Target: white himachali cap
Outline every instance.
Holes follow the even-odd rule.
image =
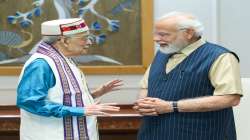
[[[89,31],[89,29],[87,25],[84,21],[83,19],[79,18],[72,18],[70,19],[60,19],[56,20],[46,21],[41,24],[41,34],[44,35],[50,36],[57,35],[71,35],[83,32]]]

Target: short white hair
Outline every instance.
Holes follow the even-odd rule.
[[[180,19],[182,20],[178,20],[177,23],[177,29],[181,30],[184,29],[190,29],[190,28],[194,30],[195,32],[195,36],[199,37],[202,36],[204,30],[204,26],[203,25],[194,15],[188,13],[173,11],[175,12],[171,12],[164,15],[159,18],[158,20],[162,20],[173,17],[179,17],[177,16],[183,17],[185,17]]]
[[[57,42],[59,38],[59,36],[43,36],[42,39],[42,41],[48,44],[52,44],[51,45]]]
[[[57,42],[59,39],[60,35],[51,35],[47,36],[46,35],[42,36],[42,41],[49,44],[53,44]],[[71,35],[64,35],[64,37],[68,38],[73,37],[77,34],[73,34]],[[89,33],[88,31],[87,34]]]

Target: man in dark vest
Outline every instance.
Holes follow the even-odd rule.
[[[215,44],[206,42],[202,36],[203,26],[200,21],[190,14],[178,12],[172,12],[156,21],[154,32],[154,41],[160,46],[153,61],[143,78],[141,82],[142,90],[140,94],[141,98],[137,100],[134,107],[143,117],[141,126],[138,135],[138,140],[237,140],[235,125],[232,107],[238,105],[242,95],[242,91],[239,67],[239,60],[236,54],[227,49]]]

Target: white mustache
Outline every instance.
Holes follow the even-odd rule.
[[[165,46],[158,46],[158,48],[161,52],[166,54],[173,53],[177,52],[181,50],[181,48],[178,48],[172,45],[167,45]]]

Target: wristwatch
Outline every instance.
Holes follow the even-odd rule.
[[[172,101],[173,112],[179,112],[178,109],[178,102],[176,101]]]

